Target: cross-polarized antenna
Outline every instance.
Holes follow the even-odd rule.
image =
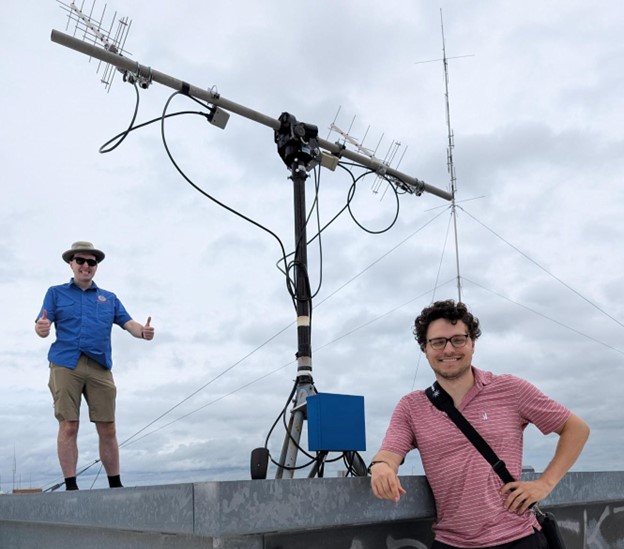
[[[377,157],[377,152],[384,138],[383,133],[374,150],[363,146],[370,129],[370,125],[367,129],[361,141],[351,135],[351,130],[356,117],[353,118],[348,130],[345,131],[335,124],[341,108],[339,108],[335,118],[329,127],[329,135],[334,132],[341,136],[342,145],[346,147],[347,143],[351,145],[361,154],[366,156],[377,163],[376,178],[372,185],[372,192],[376,194],[378,193],[384,180],[387,182],[387,170],[395,159],[402,145],[400,141],[393,140],[383,160]],[[413,192],[413,190],[407,188],[398,181],[391,177],[394,183],[399,187],[408,192]],[[406,146],[399,160],[399,165],[402,160],[407,148]],[[396,169],[399,169],[397,164]]]
[[[79,7],[72,1],[70,4],[57,0],[63,10],[67,12],[67,20],[66,30],[68,30],[71,22],[75,23],[73,36],[82,35],[82,40],[101,46],[106,50],[119,55],[131,55],[124,49],[132,21],[125,17],[117,19],[117,11],[113,14],[108,31],[103,27],[106,16],[106,3],[98,19],[93,14],[95,7],[96,0],[93,0],[88,15],[84,8],[84,0]],[[108,63],[103,63],[100,59],[96,73],[99,74],[104,64],[101,81],[105,86],[106,90],[110,90],[116,71],[114,66]],[[116,23],[116,28],[113,32]]]

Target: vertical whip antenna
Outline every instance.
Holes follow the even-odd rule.
[[[452,129],[450,111],[449,86],[449,76],[448,63],[449,59],[454,59],[462,57],[472,57],[474,54],[449,57],[447,57],[446,50],[442,10],[440,8],[440,12],[443,58],[424,61],[418,61],[416,64],[443,61],[445,89],[445,103],[448,141],[447,152],[447,167],[450,177],[450,193],[451,211],[453,220],[454,230],[456,265],[456,269],[458,300],[462,300],[458,237],[456,195],[457,191],[456,176],[453,156],[454,144],[454,133]]]
[[[456,193],[457,190],[455,169],[453,157],[454,141],[454,135],[451,124],[449,92],[449,83],[448,60],[446,53],[444,30],[442,13],[442,9],[440,9],[443,60],[445,88],[445,100],[448,142],[447,153],[447,168],[449,173],[451,189],[451,211],[453,220],[455,248],[458,301],[462,302],[462,296],[459,253],[457,222]]]
[[[108,29],[103,28],[106,14],[106,3],[99,18],[94,17],[95,0],[92,4],[88,14],[84,11],[84,0],[79,8],[72,0],[70,4],[57,0],[63,10],[68,13],[66,31],[70,27],[70,22],[74,22],[74,36],[82,34],[83,41],[102,46],[106,50],[121,55],[131,56],[124,48],[132,22],[126,17],[117,19],[117,12],[114,13]],[[112,65],[106,63],[102,72],[101,81],[105,86],[106,90],[110,90],[116,71]],[[96,73],[100,72],[103,62],[99,61]],[[113,26],[115,29],[113,34]]]

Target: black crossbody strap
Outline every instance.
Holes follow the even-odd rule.
[[[497,455],[472,425],[455,406],[451,397],[436,381],[434,385],[426,389],[426,395],[436,408],[446,413],[448,416],[481,454],[489,463],[505,484],[515,480],[506,467],[505,463],[499,459]]]

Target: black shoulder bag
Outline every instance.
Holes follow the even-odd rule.
[[[436,381],[433,386],[426,389],[426,395],[436,408],[446,413],[449,417],[488,462],[505,484],[515,480],[507,469],[505,464],[497,455],[471,424],[455,406],[451,397]],[[566,549],[556,518],[552,513],[542,511],[537,504],[533,504],[532,508],[547,540],[549,549]]]

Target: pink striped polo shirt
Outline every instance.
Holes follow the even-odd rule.
[[[425,473],[434,495],[437,512],[433,527],[437,541],[460,547],[470,548],[502,544],[531,534],[537,522],[532,512],[527,512],[520,516],[503,509],[504,496],[498,493],[504,484],[488,463],[448,417],[431,404],[424,391],[415,391],[403,397],[395,408],[381,448],[403,456],[416,447],[420,453]],[[532,384],[512,375],[497,375],[473,367],[475,385],[464,398],[459,409],[503,461],[514,478],[521,478],[523,431],[530,422],[544,434],[552,433],[561,427],[571,414],[570,410],[546,396]]]

